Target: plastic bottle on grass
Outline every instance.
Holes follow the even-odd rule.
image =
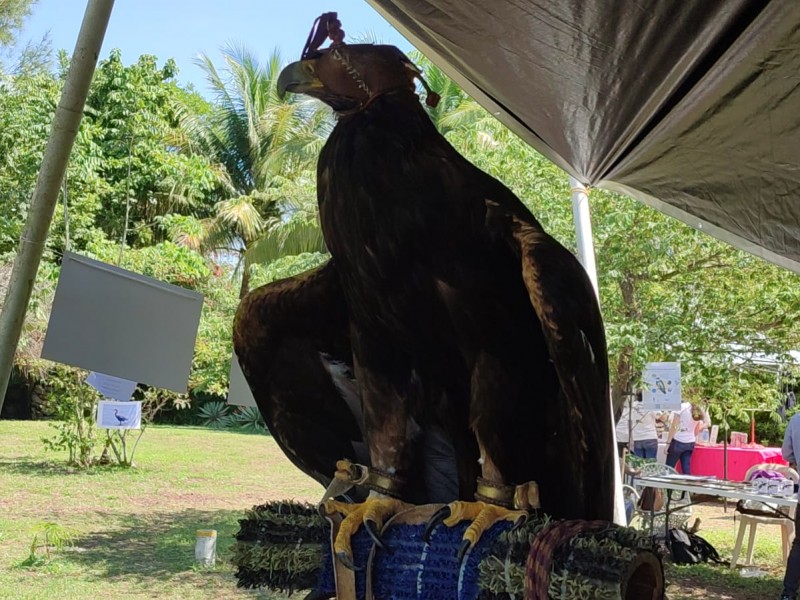
[[[196,533],[195,559],[200,565],[207,566],[211,566],[215,565],[217,530],[197,530]]]

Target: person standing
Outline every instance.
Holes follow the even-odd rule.
[[[691,457],[695,447],[697,434],[705,427],[702,411],[694,406],[689,402],[682,402],[680,411],[673,413],[668,439],[668,445],[666,464],[674,468],[680,460],[682,474],[691,475]]]
[[[656,428],[655,418],[653,412],[643,409],[641,402],[633,402],[633,426],[632,430],[633,448],[633,454],[644,459],[656,459],[658,451],[658,436]]]
[[[642,408],[641,399],[631,402],[625,402],[621,416],[616,425],[616,434],[619,453],[622,457],[622,450],[625,446],[635,456],[646,459],[656,459],[658,451],[658,436],[654,413]]]
[[[795,519],[795,535],[788,558],[783,584],[783,590],[780,600],[796,600],[798,589],[800,585],[800,525]],[[796,413],[790,420],[787,426],[782,447],[783,458],[789,463],[791,467],[797,469],[797,454],[800,450],[800,413]]]

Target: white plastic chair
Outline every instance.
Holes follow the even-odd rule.
[[[795,507],[789,510],[789,518],[777,516],[773,517],[750,515],[735,511],[739,514],[740,522],[736,542],[732,553],[731,568],[735,568],[741,551],[746,527],[750,526],[746,565],[752,565],[752,560],[757,526],[761,524],[765,525],[774,524],[781,526],[782,542],[782,550],[783,566],[787,563],[790,546],[794,537],[795,525],[793,519],[795,515]],[[750,481],[753,474],[759,470],[779,472],[785,477],[797,484],[800,477],[797,471],[785,465],[765,463],[752,466],[746,473],[745,481]]]

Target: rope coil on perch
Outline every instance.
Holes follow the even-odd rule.
[[[522,528],[512,531],[509,523],[501,523],[488,530],[459,565],[456,555],[467,521],[455,527],[438,526],[427,545],[422,539],[426,521],[440,505],[426,505],[401,513],[386,524],[382,535],[388,551],[379,550],[363,528],[353,538],[353,560],[366,569],[355,574],[355,595],[358,600],[391,600],[449,598],[460,600],[505,600],[513,597],[528,600],[616,599],[623,600],[658,600],[663,598],[664,582],[661,561],[648,538],[637,531],[605,522],[551,521],[545,516],[533,516]],[[310,598],[331,598],[335,594],[334,569],[330,545],[330,527],[313,505],[290,502],[274,502],[247,510],[233,548],[239,586],[250,588],[265,587],[282,591],[315,589]]]

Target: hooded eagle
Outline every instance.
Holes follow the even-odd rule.
[[[505,185],[469,163],[437,132],[414,90],[419,71],[396,47],[384,45],[344,45],[336,19],[323,17],[320,27],[335,39],[330,48],[318,50],[320,34],[308,43],[302,60],[287,66],[279,78],[280,91],[314,96],[332,107],[339,119],[318,159],[317,180],[321,228],[332,259],[315,270],[256,289],[239,306],[234,330],[235,351],[258,405],[277,443],[297,467],[327,486],[342,458],[363,465],[372,475],[366,482],[370,501],[447,502],[450,522],[478,513],[460,510],[477,499],[477,508],[540,509],[556,518],[612,519],[613,478],[608,369],[603,325],[594,290],[576,257],[544,231],[537,220]],[[390,502],[384,512],[398,509]]]

